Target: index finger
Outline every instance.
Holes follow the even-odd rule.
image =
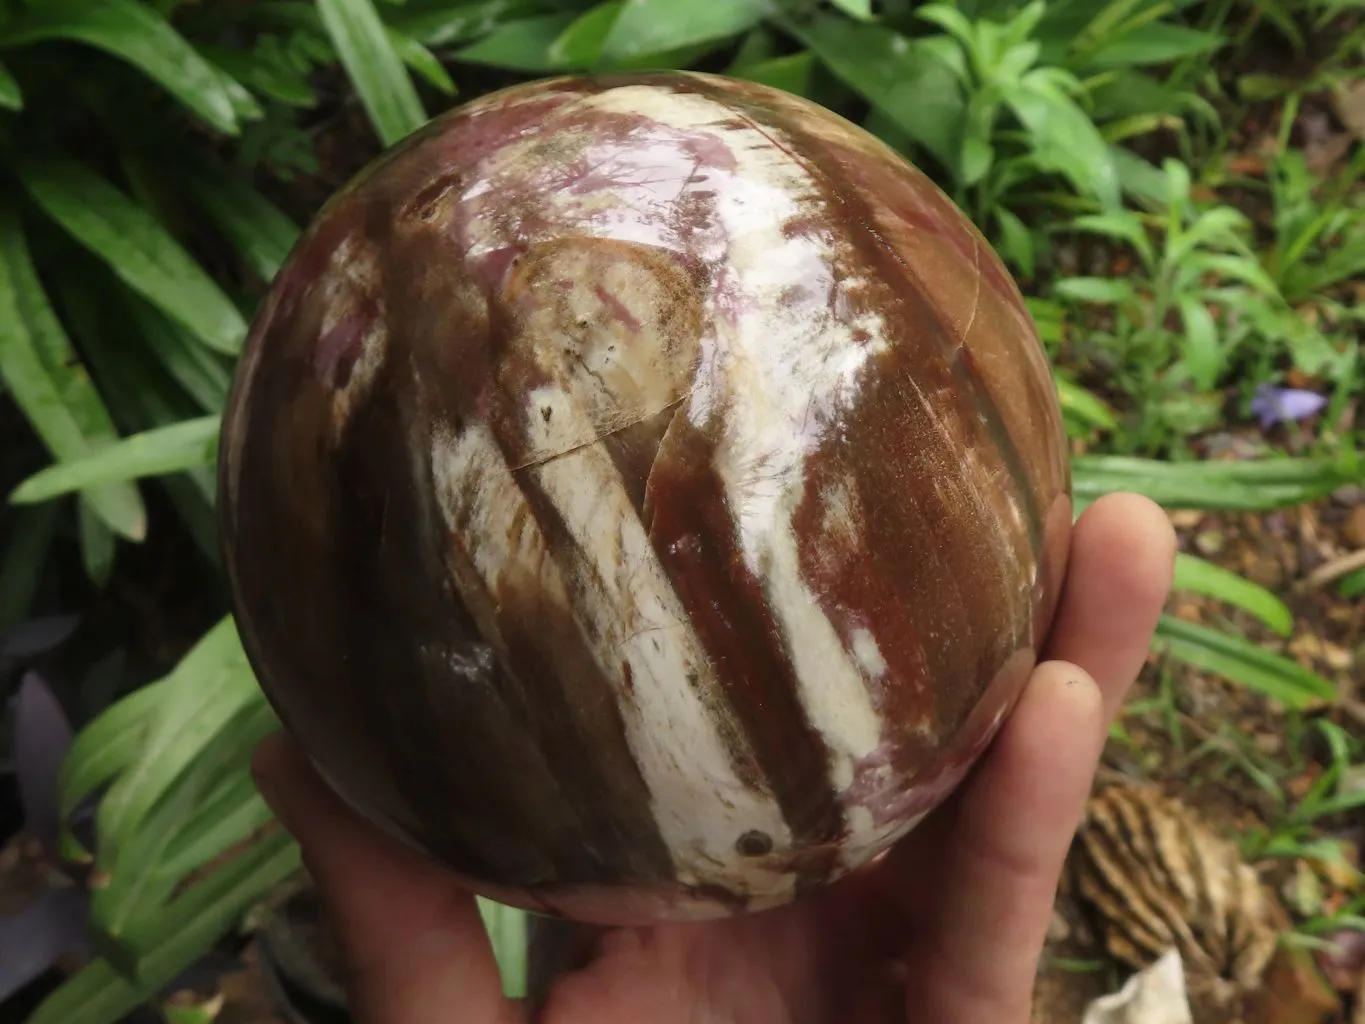
[[[1122,492],[1101,497],[1082,514],[1074,528],[1068,573],[1043,660],[1067,662],[1081,667],[1095,680],[1104,699],[1106,723],[1114,717],[1147,658],[1153,633],[1172,584],[1176,547],[1175,533],[1165,512],[1148,498]]]

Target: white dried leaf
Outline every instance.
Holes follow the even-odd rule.
[[[1131,976],[1119,992],[1096,999],[1087,1007],[1082,1024],[1195,1024],[1185,985],[1184,967],[1179,951],[1172,947],[1148,967]]]

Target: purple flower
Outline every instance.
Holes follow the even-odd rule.
[[[1307,390],[1276,387],[1264,384],[1259,387],[1250,405],[1251,411],[1258,416],[1263,430],[1278,423],[1302,420],[1319,412],[1327,405],[1328,398]]]

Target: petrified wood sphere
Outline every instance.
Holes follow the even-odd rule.
[[[297,246],[261,311],[240,367],[220,451],[223,535],[241,634],[266,693],[326,778],[360,812],[509,903],[602,923],[697,917],[776,905],[863,864],[904,834],[957,784],[1013,704],[1053,616],[1071,528],[1067,458],[1049,370],[1017,288],[981,235],[925,177],[864,131],[805,101],[753,84],[687,73],[542,81],[486,97],[440,118],[373,164],[329,203]]]

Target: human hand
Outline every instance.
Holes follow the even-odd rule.
[[[1108,725],[1141,667],[1171,583],[1175,538],[1164,512],[1141,497],[1115,494],[1096,503],[1077,522],[1063,595],[1048,649],[995,742],[957,793],[893,850],[861,872],[785,908],[734,920],[590,931],[592,954],[585,966],[556,977],[535,1020],[544,1024],[1023,1024],[1029,1019],[1033,985],[1060,874],[1093,781]],[[296,836],[346,952],[352,1014],[363,1024],[512,1024],[528,1011],[503,998],[500,977],[472,895],[450,875],[362,823],[323,785],[291,743],[277,735],[263,744],[254,763],[261,789],[284,825]]]

